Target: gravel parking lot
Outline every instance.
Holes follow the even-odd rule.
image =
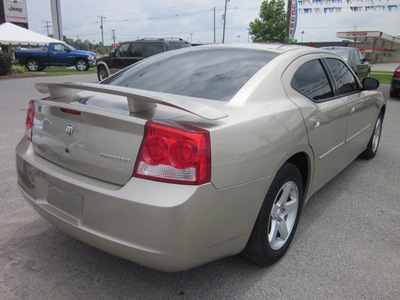
[[[154,271],[98,250],[68,236],[40,217],[24,200],[17,187],[16,180],[14,148],[24,134],[27,100],[42,97],[33,87],[34,82],[83,81],[96,82],[96,74],[43,78],[10,79],[0,80],[1,102],[0,122],[1,126],[0,139],[0,195],[0,299],[232,299],[399,299],[400,295],[400,99],[389,98],[389,85],[382,85],[380,89],[388,99],[387,109],[380,148],[375,159],[368,161],[357,159],[327,185],[312,197],[303,211],[295,238],[286,256],[275,265],[265,268],[256,267],[238,256],[226,258],[185,272],[172,274]]]

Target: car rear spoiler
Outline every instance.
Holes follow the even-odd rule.
[[[208,105],[192,100],[188,101],[186,97],[162,93],[131,88],[111,85],[107,85],[91,83],[86,83],[67,82],[63,83],[36,83],[35,87],[40,93],[49,94],[52,99],[63,97],[71,96],[74,90],[81,90],[97,92],[121,96],[127,97],[130,112],[135,113],[155,108],[156,104],[160,104],[180,109],[209,120],[216,120],[229,116],[225,113]]]

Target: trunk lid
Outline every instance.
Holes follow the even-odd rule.
[[[198,103],[191,107],[180,107],[175,98],[171,101],[163,99],[150,93],[136,91],[132,92],[133,89],[105,87],[93,84],[79,84],[79,89],[84,90],[78,93],[71,92],[71,88],[77,88],[77,84],[51,84],[45,85],[41,84],[36,87],[42,92],[49,92],[50,97],[35,102],[35,114],[33,128],[32,143],[35,153],[48,160],[68,170],[101,180],[120,185],[126,184],[132,176],[136,160],[143,138],[145,124],[148,119],[174,119],[187,114],[191,109],[206,115],[208,108],[211,114],[219,112],[215,109]],[[167,105],[156,109],[156,103]]]

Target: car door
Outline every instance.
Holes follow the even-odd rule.
[[[70,60],[68,57],[69,53],[69,49],[63,44],[59,43],[55,43],[53,44],[53,48],[49,53],[49,61],[51,65],[64,65],[69,64],[69,60]]]
[[[334,79],[338,95],[343,102],[346,103],[348,117],[347,120],[348,124],[345,142],[345,150],[348,162],[349,161],[353,160],[363,149],[370,139],[372,122],[375,108],[373,104],[372,96],[367,93],[363,93],[361,85],[350,70],[345,63],[340,60],[333,58],[325,58],[325,62]]]
[[[314,173],[313,180],[311,184],[311,190],[315,190],[319,188],[339,172],[345,166],[345,160],[343,156],[347,127],[348,108],[346,103],[340,98],[336,97],[334,87],[319,54],[314,54],[301,57],[294,61],[287,69],[283,75],[282,82],[291,101],[295,103],[299,108],[303,116],[308,135],[309,142],[314,154]]]
[[[141,52],[142,43],[134,42],[127,42],[121,44],[117,49],[114,56],[111,60],[109,66],[111,73],[113,73],[126,67],[138,61],[142,58],[142,50]]]

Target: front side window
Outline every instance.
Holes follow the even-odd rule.
[[[326,99],[333,97],[334,95],[332,88],[324,69],[319,60],[312,60],[302,65],[296,72],[293,77],[291,81],[291,85],[294,89],[302,94],[307,97],[316,102],[320,102]]]
[[[128,53],[129,43],[123,43],[125,44],[121,44],[118,48],[115,54],[116,57],[127,57],[128,55]]]
[[[54,47],[54,51],[63,52],[67,50],[65,46],[62,44],[55,44]]]
[[[331,72],[336,82],[337,88],[339,95],[343,95],[351,93],[359,90],[359,86],[358,86],[356,78],[354,77],[352,73],[346,65],[341,61],[337,59],[332,58],[328,58],[326,61],[327,65]]]

